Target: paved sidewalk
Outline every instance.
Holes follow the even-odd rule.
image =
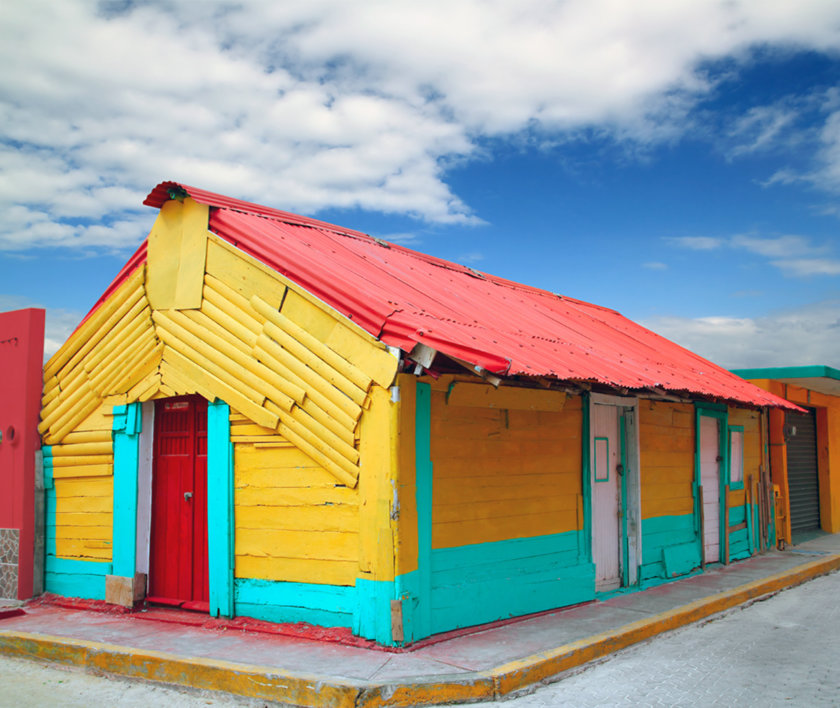
[[[220,690],[260,699],[307,706],[408,706],[472,700],[493,700],[659,634],[803,582],[840,568],[840,535],[823,535],[784,552],[772,552],[639,592],[614,595],[608,599],[456,635],[411,650],[399,652],[220,627],[211,628],[124,614],[69,609],[45,604],[28,604],[24,614],[0,619],[0,653],[82,666],[87,670],[199,688]]]

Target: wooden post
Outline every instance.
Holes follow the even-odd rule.
[[[747,477],[745,488],[746,525],[748,536],[748,550],[751,557],[754,551],[753,534],[753,512],[752,508],[755,497],[753,491],[753,486],[754,478],[752,474]]]
[[[705,522],[703,498],[703,486],[698,484],[699,506],[700,532],[701,550],[701,568],[705,570],[706,561],[705,544]]]
[[[724,564],[728,565],[730,561],[729,556],[729,488],[726,484],[724,487],[724,525],[723,523],[724,533],[723,543],[724,549],[723,560]]]

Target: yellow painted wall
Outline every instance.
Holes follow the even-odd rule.
[[[560,411],[524,410],[449,405],[445,398],[452,377],[443,377],[433,384],[431,403],[431,453],[434,470],[432,548],[443,548],[564,532],[582,528],[579,509],[581,494],[581,440],[582,410],[580,397],[569,397]],[[564,399],[566,395],[556,392],[557,399]]]
[[[358,491],[340,485],[334,477],[272,430],[261,428],[240,415],[231,413],[231,431],[234,447],[235,577],[344,585],[353,585],[358,571],[359,523]]]
[[[113,463],[111,433],[112,418],[106,414],[111,408],[103,405],[86,418],[74,432],[65,437],[65,444],[52,446],[54,483],[56,500],[56,555],[60,558],[103,561],[110,561],[112,557],[113,504],[112,499]],[[73,464],[65,465],[64,460],[72,460]],[[85,460],[92,460],[94,464],[86,464]]]
[[[194,393],[230,403],[235,429],[236,575],[242,577],[353,585],[361,570],[375,578],[394,578],[394,530],[389,522],[396,468],[397,404],[390,403],[388,388],[396,375],[397,360],[380,342],[287,279],[207,231],[207,208],[187,200],[164,204],[150,236],[148,263],[140,267],[92,314],[45,365],[41,434],[54,451],[57,504],[57,551],[60,558],[111,559],[113,449],[110,435],[112,406]]]
[[[648,400],[639,400],[639,427],[641,482],[641,502],[643,519],[661,516],[692,514],[694,509],[693,490],[695,459],[695,413],[692,405]]]

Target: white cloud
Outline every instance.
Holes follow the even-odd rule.
[[[726,240],[721,238],[701,236],[695,236],[693,237],[666,237],[665,241],[678,247],[696,251],[707,251],[716,250],[726,245]]]
[[[723,316],[713,316],[698,318],[660,317],[644,321],[645,326],[689,349],[727,368],[741,368],[822,364],[840,368],[840,300],[830,300],[757,318],[742,318]]]
[[[647,262],[642,264],[642,267],[651,270],[667,270],[669,266],[665,263],[661,262]]]
[[[798,235],[785,235],[773,237],[762,237],[746,234],[739,234],[727,238],[709,237],[667,237],[665,241],[677,247],[695,251],[708,251],[726,248],[746,251],[769,259],[770,264],[778,268],[787,275],[799,277],[840,275],[840,259],[833,257],[833,248],[827,244],[819,245],[814,243],[812,239]]]
[[[161,179],[172,179],[310,214],[324,207],[354,207],[409,215],[439,223],[477,223],[481,220],[446,184],[447,165],[478,154],[480,139],[536,132],[548,143],[590,129],[621,141],[648,144],[680,136],[696,101],[714,87],[702,68],[706,61],[727,57],[746,62],[753,46],[835,51],[840,42],[840,5],[830,0],[751,0],[677,3],[667,0],[628,3],[620,0],[429,1],[411,4],[374,0],[306,0],[282,2],[154,2],[97,6],[84,0],[34,0],[0,5],[0,208],[20,207],[17,221],[0,226],[0,248],[110,244],[123,249],[147,233],[135,219],[143,194]],[[744,144],[757,148],[785,129],[785,115],[755,113],[743,122]],[[831,120],[824,129],[825,180],[840,179],[840,141]],[[108,233],[89,228],[102,217],[113,225]]]
[[[745,115],[739,117],[730,131],[730,137],[737,142],[732,151],[732,155],[737,156],[764,150],[776,146],[783,133],[795,123],[798,113],[790,107],[778,106],[759,106],[751,108]]]

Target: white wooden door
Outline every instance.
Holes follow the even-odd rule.
[[[617,588],[620,584],[621,572],[620,556],[621,552],[621,502],[620,498],[621,482],[618,468],[621,458],[618,418],[618,409],[612,405],[594,404],[592,419],[592,451],[591,480],[593,516],[592,525],[592,540],[593,556],[596,568],[596,590],[600,592]]]
[[[717,418],[700,415],[700,458],[702,493],[704,537],[704,558],[706,563],[720,561],[720,434],[719,427],[720,423]]]

